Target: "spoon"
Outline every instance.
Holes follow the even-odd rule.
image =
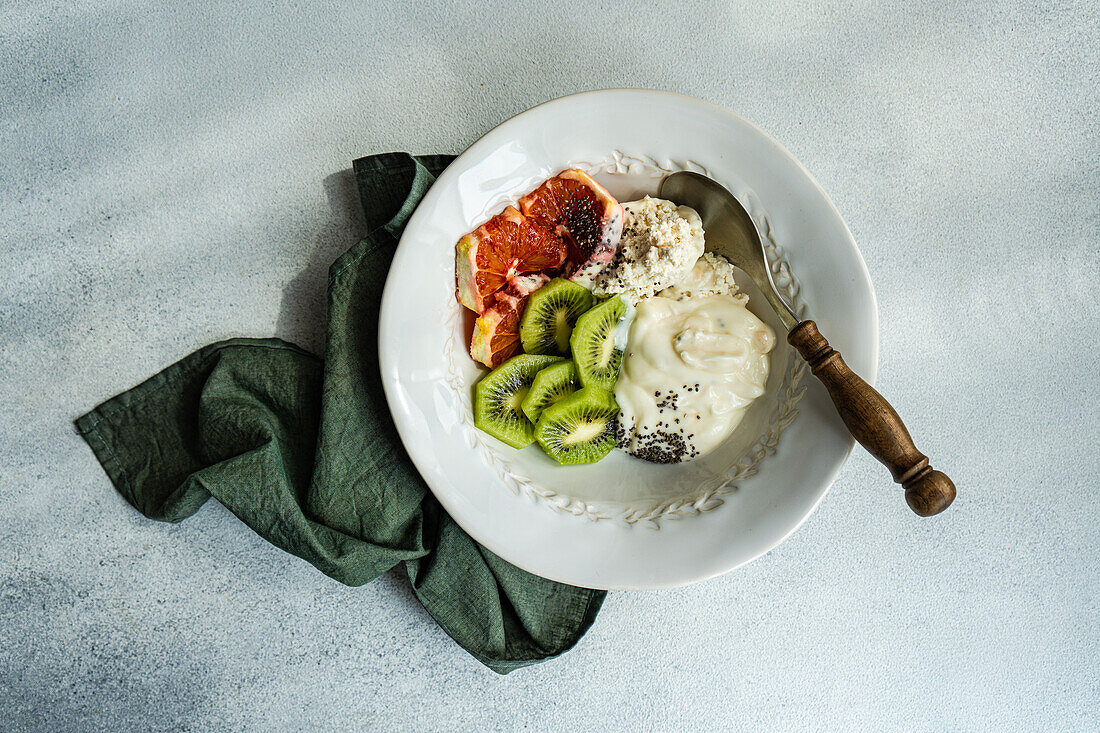
[[[706,234],[708,248],[724,256],[753,280],[788,331],[787,340],[809,364],[811,371],[825,386],[844,423],[855,439],[877,459],[888,467],[895,481],[903,486],[908,506],[919,516],[932,516],[945,510],[956,497],[956,487],[945,474],[931,468],[927,457],[918,450],[898,414],[878,392],[852,371],[819,331],[814,321],[801,319],[777,291],[758,230],[745,208],[726,188],[708,177],[692,172],[678,172],[665,177],[660,186],[659,195],[678,204],[690,206],[700,214]]]

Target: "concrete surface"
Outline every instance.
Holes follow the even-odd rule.
[[[487,3],[259,3],[216,10],[191,3],[7,1],[0,5],[0,714],[4,730],[480,730],[1095,730],[1100,728],[1100,535],[1097,496],[1100,191],[1099,7],[1093,2],[782,2],[721,6],[705,2],[535,3],[508,11]],[[661,87],[705,98],[742,113],[788,146],[831,194],[862,247],[878,291],[882,329],[880,385],[910,424],[921,448],[956,479],[962,497],[945,516],[923,522],[910,515],[876,463],[857,451],[819,511],[787,543],[743,570],[690,588],[610,596],[592,633],[564,658],[502,678],[486,670],[446,638],[395,574],[353,591],[269,546],[213,502],[179,527],[148,522],[122,502],[71,425],[71,418],[207,342],[235,335],[277,335],[318,348],[326,267],[360,232],[344,172],[353,156],[394,149],[457,152],[503,118],[563,93],[609,86]]]

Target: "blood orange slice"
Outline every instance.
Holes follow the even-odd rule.
[[[524,216],[513,205],[509,207],[460,240],[456,246],[456,287],[458,300],[465,306],[482,315],[492,303],[494,295],[503,288],[510,279],[520,274],[554,269],[562,266],[566,256],[566,248],[562,239],[546,226]]]
[[[504,289],[496,293],[493,303],[476,321],[471,341],[470,352],[474,359],[494,369],[520,350],[520,320],[529,295],[551,279],[545,275],[538,274],[512,277]]]
[[[607,190],[582,170],[569,169],[548,180],[518,201],[524,215],[543,223],[565,237],[570,246],[566,273],[574,280],[592,277],[613,261],[620,240],[624,221],[623,208]]]

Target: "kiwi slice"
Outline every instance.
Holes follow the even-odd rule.
[[[570,354],[570,335],[579,316],[592,307],[594,298],[590,291],[578,284],[561,278],[556,278],[531,294],[522,317],[520,327],[520,337],[524,352],[531,354],[552,354],[566,356]]]
[[[544,409],[570,395],[580,387],[576,374],[576,367],[570,360],[550,365],[539,371],[521,405],[522,410],[531,422],[536,422]]]
[[[606,456],[616,444],[615,425],[619,408],[611,392],[595,387],[584,387],[545,409],[538,420],[535,430],[536,440],[549,456],[561,464],[583,464],[596,462]]]
[[[615,344],[615,327],[625,314],[626,306],[620,296],[614,296],[584,313],[577,321],[570,339],[573,357],[581,384],[586,387],[592,386],[610,390],[614,387],[622,360],[622,351]]]
[[[534,442],[534,425],[523,413],[521,405],[537,373],[549,364],[565,361],[559,358],[541,355],[519,355],[510,359],[479,381],[475,388],[474,421],[476,427],[515,448],[522,448]]]

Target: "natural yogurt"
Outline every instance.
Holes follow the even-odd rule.
[[[701,456],[721,444],[741,422],[752,401],[763,394],[769,371],[769,355],[775,343],[774,331],[746,308],[748,297],[736,290],[731,267],[722,257],[702,257],[683,281],[638,305],[630,329],[621,372],[614,393],[621,410],[619,418],[619,446],[640,458],[667,464]]]

